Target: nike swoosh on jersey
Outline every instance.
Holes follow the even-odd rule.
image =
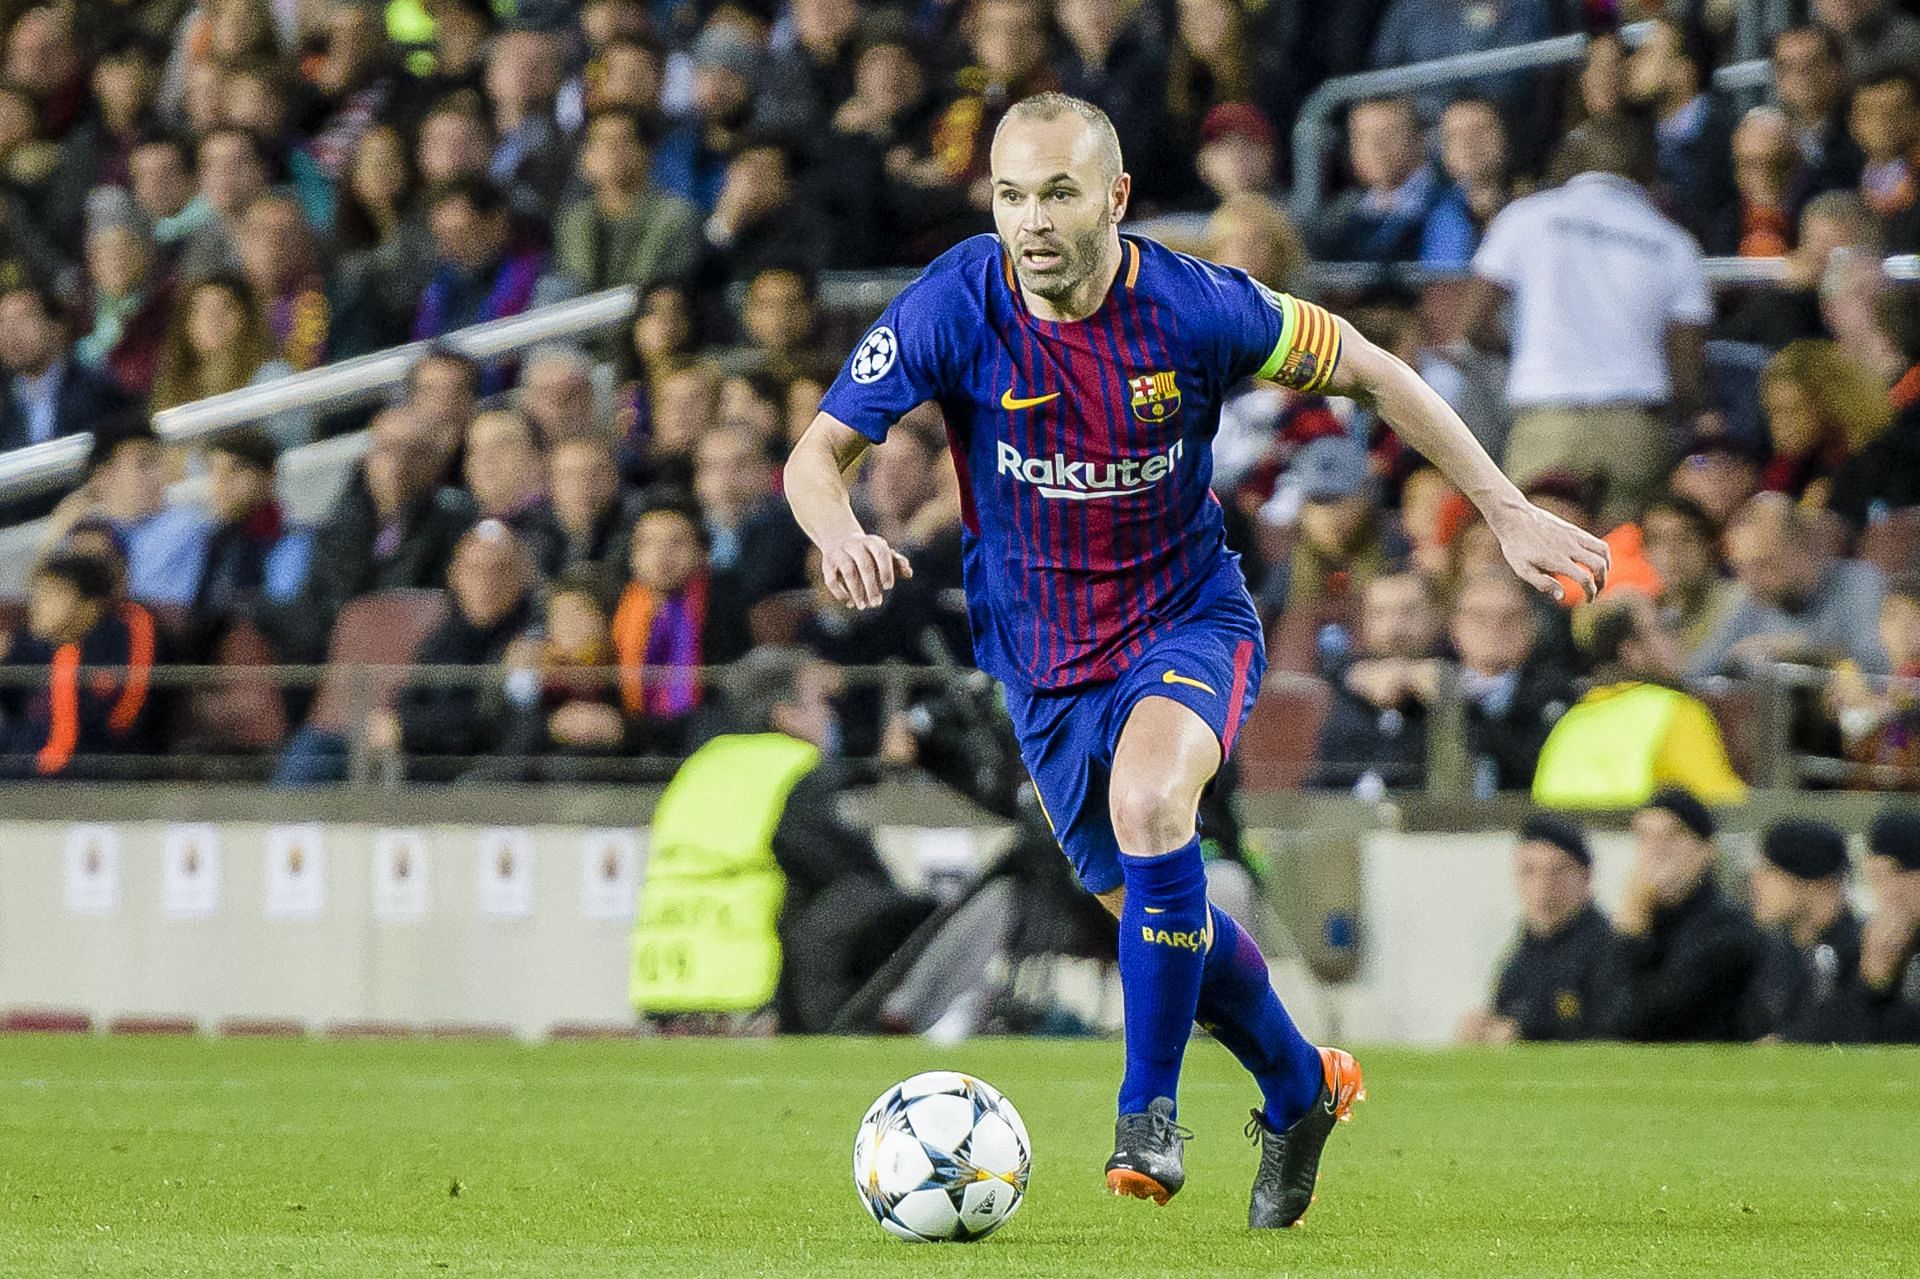
[[[1002,394],[1001,405],[1003,409],[1013,411],[1035,407],[1059,398],[1060,391],[1036,397],[1026,398],[1015,397],[1011,386]]]
[[[1162,678],[1164,684],[1182,684],[1194,687],[1206,692],[1211,695],[1217,695],[1216,690],[1203,682],[1177,674],[1172,669],[1164,672]]]

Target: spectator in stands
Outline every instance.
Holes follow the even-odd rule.
[[[914,249],[927,227],[952,214],[954,201],[949,197],[929,199],[921,180],[938,180],[922,171],[922,162],[932,151],[935,126],[944,103],[932,92],[931,74],[905,16],[885,10],[867,15],[860,32],[853,93],[840,104],[832,119],[833,145],[817,159],[812,194],[831,215],[834,266],[868,267],[924,261]]]
[[[1881,572],[1869,564],[1833,557],[1825,549],[1813,517],[1780,494],[1764,494],[1750,502],[1727,529],[1728,557],[1740,586],[1732,610],[1688,664],[1689,673],[1698,676],[1754,670],[1772,662],[1795,661],[1824,665],[1847,659],[1870,673],[1883,674],[1889,669],[1877,633],[1884,583]]]
[[[1674,218],[1703,240],[1714,217],[1734,201],[1736,193],[1729,161],[1733,122],[1725,102],[1710,93],[1713,60],[1703,31],[1694,24],[1658,17],[1628,60],[1628,99],[1649,112],[1655,120],[1658,190]]]
[[[485,64],[488,43],[500,26],[490,0],[444,0],[432,7],[430,70],[421,75],[415,66],[400,80],[393,103],[381,114],[387,118],[416,123],[434,104],[459,94],[478,96],[485,92]],[[585,18],[594,6],[582,6],[582,32],[590,30]]]
[[[748,283],[740,315],[740,326],[747,345],[729,354],[724,364],[730,374],[761,373],[785,378],[803,370],[824,374],[830,365],[815,348],[818,309],[814,281],[808,273],[785,266],[771,266],[756,273]]]
[[[348,163],[341,187],[332,244],[340,257],[328,281],[334,302],[329,327],[329,343],[334,359],[363,354],[405,340],[422,290],[434,267],[434,241],[417,207],[417,181],[413,163],[397,130],[377,126],[365,133]]]
[[[555,267],[583,290],[593,291],[627,283],[645,289],[661,281],[687,279],[696,264],[699,212],[684,199],[653,187],[648,175],[651,161],[638,117],[628,111],[609,109],[598,112],[588,121],[577,168],[591,195],[567,205],[554,223]]]
[[[1894,382],[1889,395],[1897,414],[1892,425],[1876,440],[1864,448],[1835,476],[1829,504],[1855,531],[1899,508],[1920,504],[1920,300],[1908,290],[1888,293],[1870,303],[1876,336],[1893,355],[1880,366]],[[1836,335],[1850,356],[1859,361],[1867,339],[1853,335]]]
[[[971,27],[966,34],[971,63],[955,78],[958,90],[936,126],[931,185],[943,185],[962,193],[976,213],[988,207],[986,175],[990,142],[1006,109],[1024,97],[1056,87],[1056,76],[1049,65],[1050,43],[1046,9],[1036,0],[981,0],[973,6]]]
[[[537,545],[540,538],[533,531],[547,522],[546,495],[546,462],[527,418],[508,409],[481,413],[467,429],[463,462],[465,485],[481,518],[496,520]]]
[[[613,623],[613,641],[619,667],[621,708],[632,726],[630,739],[640,750],[671,752],[684,748],[690,718],[705,696],[697,668],[705,664],[708,629],[714,619],[709,607],[712,586],[704,528],[698,507],[682,498],[663,496],[650,500],[634,524],[629,551],[630,580],[620,596]]]
[[[129,156],[143,127],[154,115],[163,55],[151,42],[131,33],[119,33],[102,49],[90,75],[92,118],[82,122],[67,141],[68,161],[92,184],[111,184],[123,187],[127,182]]]
[[[153,225],[154,238],[169,262],[175,261],[188,239],[212,218],[212,208],[199,197],[192,150],[180,137],[163,131],[150,130],[137,137],[128,160],[130,189],[137,205]]]
[[[167,458],[152,428],[141,418],[122,418],[95,423],[85,483],[63,500],[51,519],[49,541],[57,542],[67,529],[90,517],[107,520],[126,549],[130,594],[142,602],[185,606],[196,596],[211,525],[197,509],[167,503]]]
[[[1677,637],[1645,595],[1626,593],[1591,606],[1588,651],[1594,671],[1591,688],[1554,726],[1542,748],[1533,784],[1534,801],[1558,809],[1617,809],[1641,804],[1662,787],[1680,786],[1712,803],[1739,802],[1747,789],[1732,770],[1715,716],[1703,702],[1680,689],[1682,658]]]
[[[1224,103],[1210,110],[1202,124],[1196,168],[1215,202],[1222,206],[1236,199],[1249,196],[1271,201],[1277,193],[1275,140],[1272,125],[1258,109],[1246,103]]]
[[[417,176],[404,137],[391,125],[377,125],[363,133],[345,165],[338,198],[333,237],[334,249],[343,254],[363,253],[385,246],[408,225],[417,191]]]
[[[1463,200],[1475,231],[1475,244],[1495,217],[1515,196],[1515,182],[1509,167],[1509,151],[1506,125],[1494,103],[1483,97],[1463,96],[1454,98],[1440,114],[1437,126],[1438,152],[1443,173]]]
[[[726,174],[728,161],[751,112],[754,92],[760,75],[762,51],[758,44],[732,25],[710,24],[693,45],[692,113],[666,135],[655,154],[653,178],[656,185],[692,203],[706,215],[715,209]]]
[[[445,345],[434,345],[410,369],[402,402],[417,421],[421,432],[439,462],[439,482],[457,485],[463,472],[460,460],[468,430],[479,411],[484,368],[479,362]]]
[[[1375,576],[1363,589],[1358,658],[1349,663],[1340,658],[1325,673],[1333,687],[1333,699],[1317,743],[1307,785],[1316,788],[1361,788],[1365,791],[1418,786],[1426,775],[1426,706],[1438,684],[1437,650],[1442,619],[1431,582],[1417,573],[1402,571]]]
[[[1370,64],[1378,68],[1395,67],[1461,54],[1484,51],[1544,39],[1556,33],[1552,6],[1537,0],[1501,0],[1478,6],[1463,5],[1453,0],[1395,0],[1387,9],[1373,43]],[[1473,92],[1499,102],[1503,109],[1516,114],[1527,108],[1533,82],[1525,75],[1508,75],[1473,81]],[[1430,120],[1438,116],[1445,104],[1444,90],[1427,90],[1418,101],[1422,115]]]
[[[1759,490],[1761,467],[1751,446],[1727,434],[1702,433],[1681,448],[1682,455],[1668,476],[1671,493],[1696,503],[1718,530],[1725,527]]]
[[[88,368],[108,374],[127,395],[144,398],[152,389],[165,330],[172,312],[173,295],[169,282],[158,269],[150,225],[121,188],[102,187],[89,200],[85,256],[89,288],[89,306],[82,322],[87,331],[73,346],[73,358]]]
[[[0,451],[39,443],[93,428],[102,420],[126,411],[131,405],[124,393],[106,376],[74,358],[63,340],[58,299],[31,286],[19,285],[0,293],[0,366],[7,376],[7,394],[0,396]]]
[[[1634,861],[1612,921],[1613,936],[1599,974],[1596,1020],[1602,1031],[1616,1038],[1643,1041],[1706,1041],[1740,1038],[1740,1010],[1759,958],[1760,940],[1749,918],[1719,889],[1714,871],[1716,823],[1704,803],[1677,786],[1655,794],[1633,817]]]
[[[1344,435],[1313,439],[1295,455],[1288,478],[1300,493],[1299,538],[1285,573],[1284,597],[1276,603],[1283,607],[1309,607],[1327,599],[1357,596],[1370,579],[1392,569],[1405,558],[1405,547],[1380,503],[1377,483],[1369,471],[1367,455],[1360,446]]]
[[[554,116],[554,105],[563,75],[559,34],[527,29],[510,29],[496,36],[486,48],[485,91],[492,110],[496,144],[488,165],[488,176],[520,206],[551,214],[570,174],[569,152]]]
[[[594,384],[592,359],[583,349],[563,343],[548,343],[533,349],[522,366],[516,405],[534,427],[541,446],[550,448],[559,441],[581,435],[601,435],[605,427]]]
[[[241,215],[238,226],[238,255],[245,276],[261,306],[274,356],[293,372],[318,366],[326,357],[331,316],[320,268],[320,249],[313,231],[296,200],[271,193],[254,200]]]
[[[1865,869],[1875,908],[1861,931],[1861,974],[1869,989],[1869,1006],[1878,1023],[1876,1038],[1886,1042],[1920,1043],[1920,814],[1909,807],[1893,806],[1879,814],[1870,827]]]
[[[1427,158],[1417,115],[1409,98],[1381,98],[1355,104],[1348,113],[1349,162],[1358,187],[1339,196],[1324,209],[1308,240],[1317,256],[1334,261],[1390,262],[1415,261],[1444,265],[1460,264],[1471,258],[1475,232],[1460,200],[1446,200],[1447,191]]]
[[[1738,199],[1705,209],[1698,231],[1704,249],[1711,255],[1771,258],[1785,256],[1789,251],[1794,231],[1789,187],[1797,157],[1792,133],[1786,116],[1776,108],[1765,106],[1749,109],[1732,132],[1733,184]]]
[[[1761,491],[1784,494],[1813,508],[1825,506],[1834,477],[1853,455],[1885,430],[1894,416],[1884,388],[1867,370],[1854,363],[1836,343],[1805,341],[1792,344],[1773,357],[1762,372],[1761,391],[1772,455],[1760,478]]]
[[[1864,158],[1847,129],[1847,106],[1850,89],[1845,50],[1836,31],[1830,26],[1811,24],[1786,28],[1773,39],[1772,64],[1776,96],[1792,130],[1798,157],[1788,189],[1789,205],[1796,217],[1810,199],[1828,191],[1849,190],[1857,187]]]
[[[1507,388],[1516,416],[1505,453],[1505,468],[1520,484],[1545,471],[1563,471],[1605,485],[1601,510],[1611,526],[1634,518],[1653,494],[1669,456],[1666,413],[1675,408],[1684,415],[1704,405],[1704,327],[1713,314],[1697,247],[1681,228],[1654,208],[1645,191],[1651,159],[1644,134],[1625,121],[1601,118],[1580,127],[1565,141],[1555,169],[1570,175],[1561,186],[1517,201],[1495,219],[1473,260],[1475,279],[1462,306],[1464,332],[1482,334],[1503,296],[1513,302],[1512,364]]]
[[[606,439],[584,434],[571,436],[553,445],[550,453],[552,522],[546,545],[536,541],[533,548],[544,577],[555,578],[581,566],[597,571],[602,578],[603,593],[610,595],[627,573],[621,542],[628,536],[638,515],[637,497],[621,485],[612,450]]]
[[[266,321],[251,287],[239,276],[220,274],[188,287],[180,298],[162,345],[151,403],[156,412],[292,373],[286,361],[276,358]],[[312,426],[305,414],[298,413],[277,417],[272,427],[283,448],[306,442]]]
[[[241,268],[237,250],[238,221],[243,211],[269,187],[269,169],[261,144],[249,131],[238,127],[218,126],[200,134],[196,148],[199,197],[206,207],[206,218],[182,241],[180,267],[182,278],[189,283]]]
[[[693,450],[699,438],[719,419],[720,378],[710,365],[696,362],[666,375],[652,386],[650,428],[643,447],[622,463],[630,465],[629,478],[642,485],[661,480],[683,485],[691,483]]]
[[[658,136],[662,120],[661,86],[665,75],[665,52],[643,29],[611,38],[597,50],[584,77],[583,107],[585,115],[609,107],[637,112],[652,136]],[[583,18],[591,14],[591,8],[583,13]]]
[[[1884,246],[1889,252],[1904,253],[1920,249],[1920,72],[1909,66],[1887,66],[1862,78],[1856,87],[1850,112],[1850,130],[1864,157],[1860,188],[1863,199],[1880,221]]]
[[[1716,548],[1720,530],[1705,511],[1687,498],[1671,494],[1655,500],[1642,519],[1644,554],[1661,581],[1656,601],[1664,624],[1674,632],[1682,661],[1690,659],[1730,612],[1737,594],[1736,586],[1720,573]]]
[[[1895,682],[1882,689],[1850,661],[1838,664],[1823,696],[1827,711],[1839,728],[1846,757],[1856,763],[1907,771],[1911,779],[1920,768],[1920,699],[1914,681],[1920,681],[1920,576],[1906,572],[1889,580],[1880,610],[1879,635]]]
[[[525,545],[499,521],[484,520],[460,539],[447,572],[447,590],[453,606],[446,621],[424,640],[415,659],[420,665],[489,667],[501,664],[511,643],[522,636],[533,621],[537,577]],[[504,728],[503,708],[490,690],[435,681],[407,686],[391,709],[375,709],[365,726],[368,748],[389,755],[478,756],[495,751]]]
[[[1879,224],[1855,191],[1829,190],[1808,200],[1800,214],[1795,245],[1786,255],[1784,274],[1763,288],[1735,292],[1726,299],[1715,334],[1723,339],[1752,343],[1776,350],[1796,340],[1827,336],[1822,313],[1822,291],[1837,264],[1855,255],[1878,260]]]
[[[376,415],[371,426],[372,449],[314,536],[310,571],[301,593],[286,604],[263,609],[259,620],[285,663],[316,663],[324,657],[332,627],[341,609],[358,595],[398,588],[436,588],[444,582],[454,546],[477,519],[470,496],[439,483],[448,459],[430,433],[430,423],[408,407],[391,407]]]
[[[452,606],[445,621],[426,637],[414,659],[420,666],[500,666],[510,646],[532,623],[536,578],[526,546],[501,523],[487,519],[460,536],[446,571],[446,589]],[[393,706],[373,709],[362,731],[368,750],[402,764],[407,756],[441,757],[415,763],[414,776],[444,778],[474,757],[492,753],[506,727],[505,705],[498,689],[482,684],[427,680],[403,687]],[[295,734],[283,751],[273,783],[280,786],[308,786],[344,781],[349,742],[345,736],[308,725]]]
[[[386,111],[395,93],[395,57],[385,37],[384,7],[375,0],[334,0],[326,8],[320,54],[311,71],[310,80],[319,97],[318,112],[306,150],[328,180],[336,178],[365,130]]]
[[[1871,1040],[1876,1029],[1859,971],[1861,923],[1847,904],[1846,892],[1849,861],[1845,835],[1829,823],[1815,819],[1789,819],[1774,823],[1765,831],[1750,882],[1752,914],[1763,933],[1758,963],[1743,1009],[1742,1038],[1811,1043],[1851,1043]]]
[[[810,273],[825,261],[828,247],[825,229],[809,204],[803,202],[793,180],[791,154],[783,147],[766,138],[748,138],[729,161],[717,201],[705,224],[703,259],[695,284],[708,295],[708,312],[717,317],[724,312],[726,289],[776,265]]]
[[[44,684],[0,683],[0,777],[44,779],[110,774],[100,757],[144,749],[151,713],[147,682],[155,657],[155,632],[151,616],[140,605],[118,604],[111,570],[97,558],[65,551],[43,560],[30,577],[24,634],[14,635],[0,629],[0,668],[45,670]],[[125,674],[80,678],[81,667],[125,667]]]
[[[257,427],[246,427],[214,438],[205,448],[209,507],[215,521],[207,540],[205,559],[191,606],[185,648],[193,660],[212,661],[218,641],[231,621],[251,615],[262,598],[289,598],[304,572],[305,538],[289,539],[286,515],[276,497],[276,472],[279,450],[270,435]]]
[[[1165,105],[1169,55],[1163,16],[1142,0],[1060,0],[1054,14],[1065,44],[1055,65],[1060,90],[1099,105],[1112,118],[1121,147],[1136,175],[1135,197],[1154,204],[1181,195],[1189,174],[1180,156],[1170,153]],[[1268,175],[1255,189],[1265,193],[1272,190],[1272,128],[1257,109],[1242,106],[1265,132]],[[1218,135],[1201,128],[1202,174],[1206,170],[1205,152]]]
[[[857,27],[861,15],[858,0],[794,0],[790,7],[794,41],[790,47],[773,53],[767,60],[754,108],[754,126],[797,138],[824,139],[835,107],[852,95],[854,89]]]
[[[531,236],[517,231],[501,189],[486,179],[467,179],[441,186],[428,200],[428,215],[438,258],[414,317],[414,340],[429,340],[465,327],[518,314],[552,299],[552,289],[541,289],[548,257]]]
[[[1874,71],[1889,67],[1920,68],[1920,23],[1912,15],[1896,11],[1890,0],[1812,0],[1812,18],[1838,34],[1844,46],[1847,66],[1857,84],[1863,83]]]
[[[1525,791],[1531,786],[1539,753],[1555,723],[1576,699],[1572,673],[1540,648],[1531,594],[1511,571],[1498,571],[1469,579],[1460,588],[1451,611],[1449,634],[1457,664],[1458,693],[1467,707],[1467,741],[1475,794],[1484,798],[1503,791]]]
[[[1606,919],[1594,905],[1591,886],[1592,855],[1585,832],[1578,824],[1556,813],[1535,812],[1522,823],[1514,855],[1513,876],[1522,919],[1519,935],[1496,980],[1491,1007],[1472,1010],[1463,1021],[1456,1036],[1463,1042],[1501,1044],[1522,1040],[1569,1041],[1595,1037],[1594,1015],[1602,996],[1597,987],[1598,968],[1612,934]]]
[[[807,542],[774,487],[775,472],[762,438],[741,427],[724,425],[705,434],[695,447],[693,488],[703,510],[713,597],[708,633],[711,660],[730,661],[752,645],[746,618],[752,607],[775,592],[805,587]]]
[[[505,692],[514,709],[498,750],[509,758],[541,755],[604,756],[619,752],[627,738],[627,722],[618,704],[618,690],[606,671],[615,663],[610,627],[599,575],[584,564],[555,581],[544,602],[544,632],[515,640],[504,657],[510,671]]]
[[[1239,268],[1276,291],[1284,291],[1307,265],[1307,256],[1300,234],[1282,206],[1267,198],[1249,194],[1227,197],[1208,219],[1200,255],[1219,264]]]

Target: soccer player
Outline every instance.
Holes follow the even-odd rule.
[[[1609,566],[1604,543],[1526,502],[1443,401],[1405,365],[1317,306],[1119,230],[1131,189],[1112,124],[1096,106],[1059,94],[1040,94],[1011,107],[989,153],[995,230],[949,250],[896,298],[854,351],[786,465],[786,492],[800,525],[820,549],[827,588],[847,606],[873,609],[912,566],[882,538],[865,532],[852,511],[844,474],[906,411],[927,400],[941,406],[962,488],[966,585],[977,663],[999,680],[1040,800],[1082,883],[1118,916],[1126,1058],[1108,1189],[1164,1203],[1183,1186],[1183,1129],[1175,1123],[1178,1070],[1196,1018],[1252,1072],[1264,1098],[1248,1129],[1262,1145],[1248,1220],[1255,1227],[1291,1226],[1308,1208],[1325,1140],[1362,1092],[1361,1071],[1348,1053],[1307,1043],[1272,991],[1266,962],[1247,932],[1207,901],[1195,810],[1255,695],[1265,663],[1261,628],[1208,483],[1221,397],[1249,375],[1305,391],[1366,398],[1483,511],[1517,574],[1556,596],[1555,574],[1596,592]]]

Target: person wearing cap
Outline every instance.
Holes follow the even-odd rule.
[[[1612,919],[1612,931],[1600,969],[1596,1024],[1605,1036],[1638,1041],[1724,1041],[1742,1038],[1741,1011],[1759,959],[1760,937],[1749,916],[1720,890],[1715,873],[1717,826],[1707,806],[1689,791],[1674,786],[1657,792],[1632,818],[1633,862]]]
[[[1497,977],[1491,1009],[1477,1009],[1463,1020],[1458,1037],[1464,1042],[1505,1043],[1518,1039],[1567,1041],[1594,1037],[1597,973],[1611,935],[1606,918],[1593,903],[1591,884],[1592,853],[1584,831],[1576,822],[1555,813],[1535,812],[1521,826],[1512,870],[1521,916],[1520,936]]]
[[[1256,106],[1238,102],[1217,104],[1208,111],[1202,122],[1196,168],[1217,202],[1224,203],[1237,197],[1250,195],[1271,199],[1277,194],[1274,126]]]
[[[1847,903],[1846,888],[1849,860],[1845,835],[1827,822],[1811,819],[1789,819],[1774,823],[1764,833],[1749,887],[1753,917],[1765,932],[1759,962],[1743,1013],[1746,1038],[1818,1043],[1852,1043],[1873,1039],[1875,1027],[1859,972],[1862,925]]]
[[[1344,434],[1313,439],[1298,452],[1287,475],[1300,500],[1299,539],[1280,582],[1284,583],[1285,597],[1273,602],[1287,608],[1310,606],[1330,598],[1359,595],[1366,583],[1405,559],[1404,540],[1391,533],[1379,502],[1378,489],[1362,446]]]
[[[1908,805],[1892,805],[1881,813],[1870,826],[1865,870],[1875,906],[1861,932],[1861,976],[1867,989],[1878,1041],[1920,1044],[1920,810]]]
[[[1534,802],[1557,809],[1621,809],[1643,804],[1662,787],[1680,786],[1709,803],[1735,803],[1745,798],[1747,786],[1733,770],[1719,726],[1709,706],[1681,687],[1683,660],[1677,636],[1647,596],[1631,592],[1601,602],[1580,615],[1594,672],[1590,689],[1555,723],[1542,748],[1533,781]]]

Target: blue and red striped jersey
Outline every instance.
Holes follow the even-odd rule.
[[[1237,556],[1225,545],[1222,509],[1210,489],[1211,448],[1223,395],[1245,377],[1270,378],[1305,391],[1322,390],[1339,357],[1339,331],[1327,312],[1227,269],[1184,255],[1143,237],[1123,236],[1121,269],[1101,306],[1085,320],[1063,323],[1039,319],[1026,307],[998,238],[981,234],[945,253],[895,299],[858,345],[822,402],[822,410],[877,442],[913,406],[934,400],[943,412],[962,491],[966,587],[977,662],[1001,680],[1037,688],[1065,688],[1119,677],[1161,634],[1226,593],[1245,590]]]

